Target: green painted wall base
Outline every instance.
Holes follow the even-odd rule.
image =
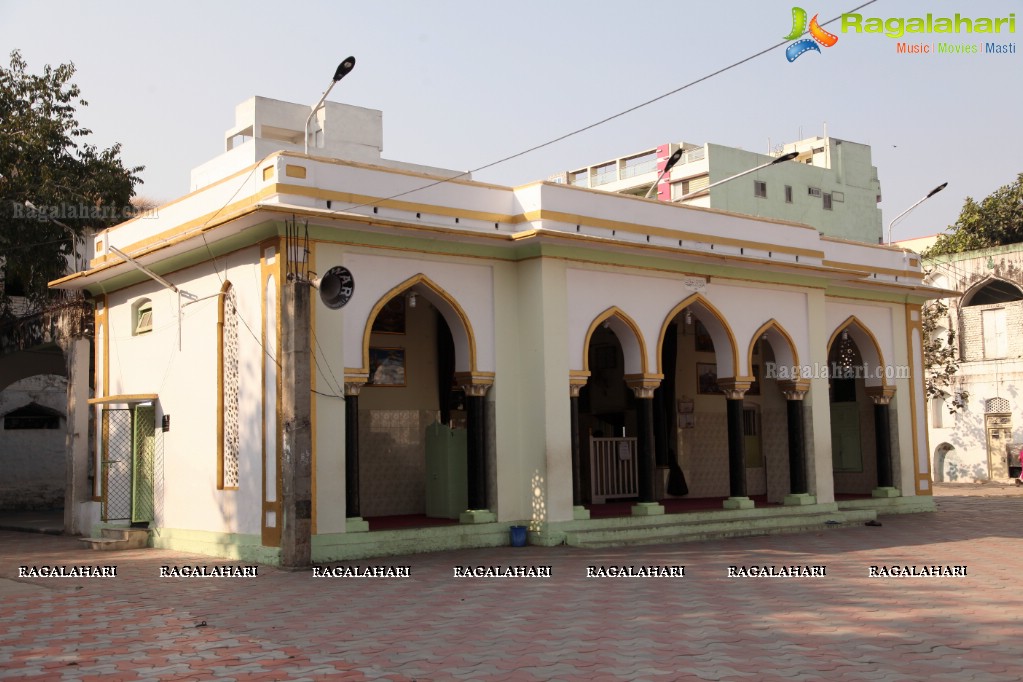
[[[723,508],[727,510],[748,509],[753,509],[755,505],[754,501],[747,497],[730,497],[723,501]]]
[[[529,525],[528,522],[517,521],[513,522],[468,524],[464,525],[406,529],[363,533],[344,533],[316,535],[312,537],[312,563],[321,563],[344,560],[358,560],[374,557],[392,556],[439,551],[506,546],[510,546],[510,528],[514,525]],[[530,544],[542,544],[534,533],[529,532]]]
[[[785,496],[783,503],[787,506],[803,506],[816,504],[816,496],[806,493],[800,494],[789,494]]]
[[[585,520],[590,518],[590,511],[583,506],[573,506],[573,516],[574,520]]]
[[[352,533],[357,532],[369,532],[369,526],[368,521],[366,521],[360,517],[346,517],[346,532]]]
[[[158,528],[151,531],[152,547],[157,548],[199,554],[221,558],[275,566],[280,565],[280,547],[263,547],[261,536],[244,534],[222,533],[203,531]]]
[[[462,524],[487,524],[496,522],[496,514],[487,510],[469,510],[461,513],[458,520]]]
[[[636,504],[631,507],[631,515],[643,517],[647,516],[657,516],[665,514],[665,508],[658,503],[646,503],[642,502]]]
[[[895,498],[901,496],[899,489],[892,487],[878,487],[871,492],[873,498]]]

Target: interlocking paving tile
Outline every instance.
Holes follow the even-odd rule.
[[[937,513],[885,517],[883,527],[621,549],[503,548],[418,555],[374,561],[413,566],[414,580],[359,582],[313,580],[309,574],[261,567],[258,579],[207,581],[154,578],[160,565],[232,563],[161,550],[145,550],[102,557],[120,566],[115,580],[16,579],[18,565],[71,565],[95,562],[95,555],[70,538],[0,532],[0,679],[70,679],[356,680],[435,681],[444,680],[749,680],[778,681],[1019,680],[1017,637],[1023,609],[1019,591],[1023,549],[1017,522],[1021,489],[991,495],[974,487],[938,499]],[[552,564],[554,578],[542,581],[453,579],[453,565]],[[586,579],[586,565],[687,565],[685,579]],[[826,579],[726,578],[729,565],[788,565],[827,564]],[[876,565],[969,565],[967,578],[868,578],[868,567]]]

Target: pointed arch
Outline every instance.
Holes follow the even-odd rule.
[[[775,319],[771,318],[757,329],[750,341],[747,353],[747,366],[752,368],[752,357],[756,343],[763,335],[767,334],[767,340],[773,351],[778,364],[793,370],[791,374],[793,379],[799,379],[801,375],[798,353],[795,343],[790,335]]]
[[[641,330],[633,319],[616,306],[612,306],[598,315],[591,323],[584,337],[582,359],[584,372],[589,372],[589,347],[592,336],[598,327],[606,322],[608,326],[615,334],[621,344],[624,356],[625,374],[647,374],[648,368],[646,345]]]
[[[1003,278],[992,275],[970,286],[960,300],[960,308],[976,305],[982,305],[994,303],[1004,303],[1023,299],[1023,292],[1017,284]]]
[[[455,357],[456,371],[477,373],[477,364],[476,341],[470,320],[455,298],[423,273],[419,273],[407,279],[384,294],[371,309],[366,321],[362,341],[362,371],[368,373],[370,364],[369,357],[369,349],[373,323],[379,313],[390,300],[415,288],[415,293],[428,300],[443,316],[451,332],[455,347]]]
[[[660,329],[657,348],[657,372],[661,373],[661,357],[664,340],[669,326],[675,318],[690,306],[704,314],[701,319],[710,334],[715,346],[718,377],[736,377],[740,374],[739,352],[734,333],[723,314],[701,294],[695,293],[676,305],[665,318]],[[730,352],[722,352],[726,347]]]
[[[880,344],[875,336],[866,325],[853,314],[843,322],[832,332],[827,345],[827,351],[829,356],[836,340],[843,331],[847,331],[857,345],[867,370],[864,380],[866,386],[887,386],[886,367]]]

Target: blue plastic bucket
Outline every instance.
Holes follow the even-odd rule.
[[[516,547],[524,547],[527,543],[527,526],[510,526],[511,542],[511,546]]]

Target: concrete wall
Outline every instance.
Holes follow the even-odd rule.
[[[1008,474],[1005,464],[1005,445],[1012,452],[1011,465],[1018,466],[1018,453],[1023,444],[1023,397],[1016,388],[1023,385],[1023,338],[1019,333],[1023,320],[1023,301],[961,307],[961,298],[942,299],[949,307],[948,317],[940,321],[941,328],[955,330],[961,360],[955,383],[949,391],[969,393],[964,408],[953,414],[948,411],[951,395],[942,400],[931,399],[927,412],[931,464],[935,469],[935,480],[966,482],[1002,478]],[[938,258],[927,264],[932,271],[931,280],[937,285],[967,294],[995,279],[1023,286],[1023,245],[1010,245]],[[982,310],[1005,308],[1008,351],[1005,358],[985,359]],[[988,402],[996,398],[1007,400],[1011,438],[989,453],[986,419]]]
[[[37,375],[13,383],[0,392],[0,470],[4,471],[0,479],[0,509],[51,509],[63,507],[65,484],[65,453],[66,419],[61,417],[56,429],[5,429],[3,415],[32,403],[64,413],[67,407],[67,379],[57,375]]]
[[[825,235],[876,244],[882,236],[881,212],[876,199],[880,193],[876,169],[871,165],[870,148],[865,145],[830,138],[820,144],[829,150],[831,168],[796,162],[780,163],[711,189],[710,205],[714,208],[757,216],[789,220],[811,225]],[[707,147],[712,183],[770,161],[771,157],[753,152],[712,144]],[[832,210],[825,210],[822,196],[812,196],[807,193],[810,186],[832,195]],[[767,198],[754,197],[754,180],[767,183]],[[785,185],[792,186],[792,203],[785,202]]]
[[[171,415],[171,431],[162,434],[164,449],[163,490],[169,491],[162,503],[158,499],[156,526],[232,533],[259,534],[262,491],[262,399],[260,370],[264,354],[260,338],[262,316],[258,248],[250,247],[217,259],[217,271],[210,262],[169,274],[166,278],[204,300],[183,308],[179,339],[178,297],[151,279],[110,295],[106,355],[111,381],[104,395],[157,393],[156,421],[159,425],[163,415]],[[217,328],[219,296],[224,280],[230,280],[236,291],[240,320],[238,337],[240,385],[240,482],[237,490],[217,490]],[[153,331],[140,335],[133,335],[132,305],[145,296],[153,302]]]

